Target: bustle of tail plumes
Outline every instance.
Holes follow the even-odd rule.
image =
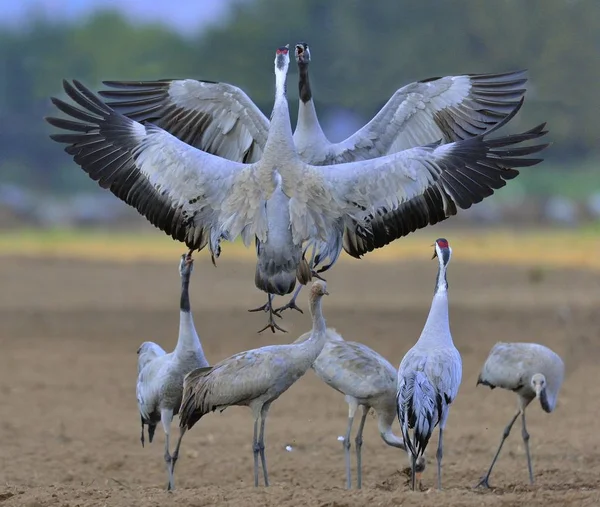
[[[407,449],[415,460],[423,455],[439,418],[442,409],[441,405],[442,400],[423,371],[413,371],[404,376],[397,394],[398,417],[404,441]],[[413,429],[413,438],[411,439],[409,431]]]
[[[268,293],[282,296],[290,293],[294,290],[297,279],[303,286],[311,280],[311,271],[305,259],[301,256],[302,252],[299,248],[288,256],[282,257],[273,253],[269,254],[266,250],[264,245],[257,239],[256,241],[257,257],[257,261],[255,275],[255,283],[256,287],[263,291]]]
[[[187,374],[184,379],[182,399],[181,405],[179,411],[179,417],[180,427],[190,429],[207,413],[215,410],[216,407],[212,407],[206,400],[208,392],[205,381],[207,376],[214,368],[209,366],[195,369]]]
[[[152,443],[157,425],[158,424],[151,423],[147,423],[145,422],[143,417],[141,417],[141,443],[143,448],[145,446],[144,431],[144,426],[147,425],[148,427],[148,439],[149,443]]]

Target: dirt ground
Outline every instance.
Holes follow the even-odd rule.
[[[267,424],[266,443],[272,488],[253,488],[251,439],[253,426],[249,409],[236,407],[205,417],[185,437],[176,475],[177,492],[166,494],[162,432],[159,426],[154,444],[141,448],[139,420],[135,399],[136,349],[143,340],[154,340],[170,351],[176,343],[178,321],[178,258],[171,263],[90,263],[80,261],[0,258],[0,506],[65,506],[321,506],[407,505],[414,506],[600,506],[600,433],[598,427],[600,384],[595,381],[600,357],[600,278],[597,273],[466,264],[455,258],[449,269],[451,330],[463,360],[463,384],[451,411],[445,438],[444,491],[434,490],[436,433],[427,452],[428,466],[423,479],[426,492],[410,492],[403,470],[407,463],[406,454],[385,445],[378,435],[374,417],[368,418],[363,449],[364,475],[362,491],[344,489],[344,459],[338,436],[345,432],[347,409],[343,396],[321,383],[311,371],[273,404]],[[328,277],[330,296],[323,301],[327,321],[349,340],[364,341],[397,365],[421,332],[430,304],[436,271],[435,261],[387,263],[348,260],[339,263]],[[211,364],[243,349],[291,341],[310,327],[310,317],[296,313],[284,316],[288,334],[257,333],[266,316],[245,311],[264,302],[253,284],[253,264],[223,259],[216,270],[201,253],[192,276],[191,297],[196,326]],[[497,341],[538,341],[556,350],[566,361],[567,374],[556,411],[548,416],[534,403],[528,413],[536,484],[528,485],[525,456],[518,424],[506,444],[488,491],[472,489],[492,458],[504,427],[516,409],[515,394],[475,386],[478,372],[491,346]],[[305,292],[299,299],[301,308],[308,308]]]

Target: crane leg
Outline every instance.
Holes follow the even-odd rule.
[[[489,478],[496,462],[500,454],[502,448],[505,441],[508,437],[513,426],[518,417],[522,413],[521,409],[519,409],[504,430],[500,444],[490,466],[486,474],[476,486],[477,487],[484,487],[489,488]]]
[[[281,314],[280,313],[287,309],[291,309],[296,310],[303,314],[303,310],[299,308],[296,304],[296,300],[304,285],[299,284],[290,300],[287,304],[276,309],[273,311],[277,314]]]
[[[273,294],[268,294],[268,300],[266,304],[254,309],[247,310],[250,312],[256,312],[260,311],[269,312],[268,324],[257,332],[261,333],[269,328],[275,333],[276,329],[284,333],[288,331],[278,326],[273,317],[276,316],[282,318],[280,314],[277,311],[273,310],[272,302],[273,298]]]
[[[165,432],[165,452],[164,457],[168,475],[168,483],[167,490],[171,492],[174,488],[174,483],[172,469],[172,458],[169,452],[170,432],[171,423],[173,418],[173,410],[162,409],[161,412],[161,420],[164,432]]]
[[[259,467],[258,462],[259,456],[258,433],[258,423],[259,417],[256,416],[254,426],[253,447],[254,469],[254,483],[255,487],[258,487],[259,475]]]
[[[355,438],[355,447],[357,462],[357,488],[360,489],[362,488],[362,459],[361,452],[363,441],[362,436],[368,413],[371,408],[364,406],[362,408],[362,415],[357,434]]]
[[[349,404],[349,412],[347,428],[345,436],[343,442],[344,453],[345,457],[346,479],[346,488],[351,490],[351,468],[350,449],[351,445],[350,441],[351,433],[353,422],[357,408],[357,404],[353,402]]]
[[[526,423],[525,412],[523,409],[521,414],[522,420],[522,439],[523,439],[526,452],[528,468],[530,484],[534,484],[534,480],[532,464],[530,452],[529,443],[530,436],[526,428]]]
[[[417,456],[411,453],[411,491],[415,491],[416,484],[417,464]]]
[[[260,433],[258,442],[259,450],[265,485],[267,487],[269,486],[267,466],[265,452],[264,438],[265,426],[268,411],[270,406],[269,404],[265,404],[261,411],[261,420]]]
[[[443,432],[444,430],[440,424],[437,453],[436,451],[438,482],[438,490],[442,490],[442,468],[441,463],[442,465],[443,451]]]
[[[171,457],[171,473],[174,479],[174,473],[175,465],[178,459],[179,452],[181,443],[184,435],[186,432],[187,428],[179,426],[179,435],[174,452]]]
[[[145,445],[144,426],[144,420],[143,416],[140,416],[141,420],[141,442],[143,448]]]

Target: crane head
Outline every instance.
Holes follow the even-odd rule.
[[[546,388],[546,380],[544,375],[540,373],[537,373],[532,376],[531,381],[532,388],[534,389],[537,398],[540,398],[542,394]]]
[[[452,254],[452,250],[448,242],[445,238],[438,238],[432,246],[434,246],[434,251],[432,259],[439,258],[441,263],[445,266],[449,263]]]
[[[193,259],[191,255],[191,249],[188,253],[182,254],[179,267],[180,276],[182,277],[189,276],[193,269]]]
[[[298,66],[302,64],[306,65],[310,63],[310,52],[308,44],[305,42],[300,42],[295,45],[295,55]]]
[[[324,295],[329,295],[327,288],[326,282],[322,280],[317,280],[312,284],[311,291],[311,299],[315,299]]]
[[[289,43],[287,45],[277,48],[276,52],[275,63],[276,69],[281,70],[287,70],[289,63]]]

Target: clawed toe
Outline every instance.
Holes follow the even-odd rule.
[[[481,481],[473,488],[478,488],[480,487],[488,489],[492,489],[491,488],[489,484],[487,476],[481,479]]]
[[[270,320],[270,322],[264,327],[258,331],[259,334],[266,330],[266,329],[270,329],[274,333],[278,330],[284,333],[287,333],[287,331],[275,323],[274,321]]]
[[[279,313],[283,312],[285,310],[289,309],[296,310],[302,314],[303,314],[303,310],[296,305],[295,301],[292,300],[292,301],[281,307],[274,310],[274,313],[280,316]]]

